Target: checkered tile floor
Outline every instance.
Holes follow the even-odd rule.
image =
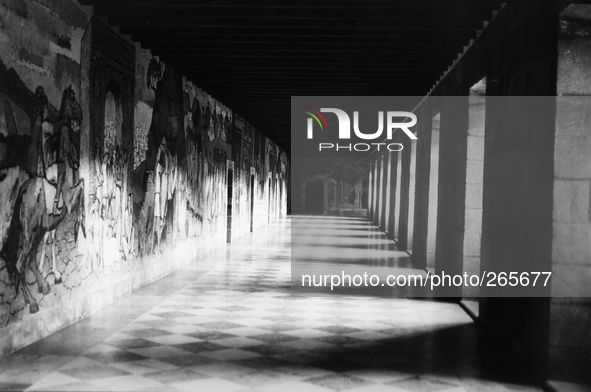
[[[487,361],[476,349],[477,332],[471,320],[457,305],[405,299],[387,299],[364,297],[294,297],[290,296],[289,219],[269,227],[269,232],[246,238],[230,246],[227,251],[219,252],[141,290],[96,314],[0,361],[0,390],[153,391],[353,391],[427,391],[536,390],[527,386],[504,384],[492,381],[482,364]]]

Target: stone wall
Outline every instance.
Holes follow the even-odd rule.
[[[437,113],[432,113],[432,109],[429,105],[424,105],[419,109],[420,117],[423,121],[418,122],[416,149],[416,182],[415,209],[409,213],[414,215],[414,228],[412,248],[413,260],[418,267],[427,267],[427,246],[430,196],[431,184],[431,156],[432,134],[432,118]],[[406,189],[402,188],[404,194]],[[434,100],[428,103],[433,104]]]
[[[591,231],[590,199],[591,169],[591,125],[589,113],[591,106],[591,70],[589,66],[591,59],[591,7],[587,5],[571,5],[561,13],[558,46],[557,85],[556,122],[554,165],[552,264],[553,279],[552,294],[556,296],[564,296],[568,298],[553,298],[550,307],[550,376],[555,379],[567,379],[586,375],[582,381],[591,382],[587,369],[589,365],[588,359],[591,354],[591,339],[588,332],[591,327],[591,308],[589,278],[591,274],[591,244],[589,240]]]

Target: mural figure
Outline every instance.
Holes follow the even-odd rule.
[[[51,187],[44,188],[46,201],[49,202],[53,196],[52,214],[59,215],[63,204],[63,194],[69,192],[72,183],[78,182],[78,173],[80,158],[79,146],[80,142],[80,126],[82,119],[82,113],[81,108],[75,97],[75,93],[70,85],[63,93],[58,120],[53,129],[45,132],[44,125],[48,123],[43,121],[48,103],[41,86],[36,89],[37,100],[34,111],[35,119],[32,128],[41,128],[43,132],[43,143],[31,148],[30,153],[34,154],[38,152],[39,156],[29,162],[36,162],[37,175],[46,178],[51,185],[55,185],[55,190]],[[55,284],[62,283],[62,278],[56,266],[55,248],[56,244],[55,237],[55,229],[45,233],[42,243],[42,250],[39,270],[43,270],[45,258],[45,246],[51,244],[52,269],[55,277]],[[75,233],[76,237],[78,233],[77,228]],[[31,146],[37,144],[32,142]]]
[[[164,63],[162,63],[155,58],[152,58],[148,65],[147,72],[147,76],[146,80],[147,86],[150,89],[156,90],[158,82],[162,79],[164,72]]]
[[[128,173],[127,169],[129,161],[129,155],[127,149],[124,148],[119,156],[120,160],[117,166],[115,179],[116,191],[116,207],[118,216],[117,229],[117,236],[119,240],[119,250],[123,258],[129,257],[129,251],[125,251],[131,244],[129,241],[130,237],[129,216],[130,216],[129,203],[128,182]]]
[[[167,146],[166,139],[163,137],[157,153],[156,162],[156,166],[154,172],[154,218],[153,229],[157,243],[154,245],[154,235],[152,235],[152,250],[156,246],[160,245],[162,233],[163,233],[167,213],[168,201],[172,200],[176,185],[176,157],[173,157]]]
[[[55,214],[59,213],[61,203],[63,203],[63,195],[71,185],[78,182],[80,159],[80,127],[82,119],[82,113],[81,108],[75,97],[75,93],[70,85],[63,93],[60,108],[60,112],[58,121],[54,128],[53,137],[53,142],[49,143],[45,153],[51,160],[47,162],[46,172],[52,165],[56,165],[57,171],[57,185],[53,208]]]
[[[87,222],[87,262],[90,262],[91,271],[96,271],[100,270],[102,263],[102,220],[100,216],[101,210],[100,212],[101,206],[98,197],[94,194],[89,194],[89,214]]]
[[[95,170],[98,174],[96,182],[96,194],[93,201],[94,207],[91,206],[91,223],[93,227],[92,240],[96,254],[91,255],[100,268],[108,267],[124,256],[122,239],[123,235],[123,222],[130,212],[126,206],[128,197],[127,192],[127,174],[128,154],[126,150],[122,152],[119,145],[111,145],[101,159],[98,153],[95,162]]]
[[[122,218],[123,226],[123,230],[121,238],[121,243],[123,256],[127,259],[132,259],[135,255],[133,246],[133,242],[135,231],[133,224],[133,216],[130,210],[133,205],[133,193],[127,194],[127,199],[124,212]]]
[[[27,165],[26,169],[29,175],[45,177],[47,164],[45,160],[47,158],[44,149],[51,141],[53,134],[53,130],[48,127],[47,119],[48,115],[48,100],[43,88],[44,87],[38,86],[35,92],[35,104],[33,110],[32,120],[30,134],[30,143],[27,158]]]
[[[192,126],[190,128],[191,133],[189,137],[192,142],[196,145],[197,149],[197,153],[203,152],[203,140],[201,131],[203,127],[202,113],[199,100],[196,98],[194,98],[192,108],[190,113],[191,113]]]
[[[208,137],[210,142],[214,140],[215,136],[214,129],[214,116],[211,109],[209,105],[206,107],[205,116],[205,124],[204,128],[207,132]]]
[[[54,214],[48,207],[49,202],[46,198],[46,190],[54,186],[46,179],[38,176],[30,179],[22,185],[16,202],[7,240],[1,254],[16,285],[17,292],[22,289],[25,301],[30,307],[30,313],[36,313],[39,309],[37,303],[30,293],[25,280],[25,275],[27,268],[34,274],[40,293],[49,294],[50,286],[40,272],[36,264],[35,259],[38,247],[44,238],[46,233],[55,230],[68,214],[74,214],[77,224],[81,226],[84,233],[83,179],[79,181],[76,185],[70,188],[64,198],[64,207],[58,215]]]
[[[72,215],[75,221],[75,241],[80,227],[85,236],[83,189],[84,181],[78,177],[79,160],[80,124],[82,120],[82,112],[71,86],[64,90],[58,118],[54,125],[49,120],[54,117],[43,88],[39,85],[35,92],[35,101],[32,116],[30,144],[25,159],[25,169],[30,177],[19,186],[12,210],[8,231],[0,254],[15,284],[17,294],[22,290],[25,301],[30,307],[30,313],[38,312],[38,306],[28,289],[24,276],[29,269],[33,274],[40,293],[47,294],[51,288],[41,272],[45,261],[45,245],[51,243],[52,268],[55,278],[54,283],[61,283],[62,278],[56,266],[55,237],[55,229],[67,216]],[[36,255],[40,245],[42,246],[40,268],[36,263]],[[18,170],[15,167],[7,170]]]
[[[96,155],[91,164],[91,171],[94,181],[94,193],[90,193],[89,198],[89,211],[87,223],[87,260],[90,264],[92,270],[97,271],[101,269],[103,264],[103,255],[102,251],[103,235],[103,223],[102,219],[103,213],[102,207],[103,197],[103,185],[104,181],[103,170],[102,145],[100,141],[96,138],[95,145]]]

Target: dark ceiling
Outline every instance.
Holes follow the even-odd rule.
[[[240,115],[288,151],[290,146],[290,97],[299,95],[318,96],[343,95],[391,95],[424,96],[483,25],[500,6],[500,2],[483,0],[313,1],[309,0],[273,1],[268,0],[248,1],[227,0],[209,1],[187,0],[80,0],[81,4],[94,6],[97,14],[108,18],[110,23],[121,28],[121,33],[126,34],[186,76],[204,90]]]

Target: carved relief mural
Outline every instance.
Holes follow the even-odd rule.
[[[227,195],[228,167],[233,166],[233,236],[239,236],[285,213],[286,183],[289,168],[287,155],[246,121],[145,50],[131,44],[96,19],[88,18],[85,32],[77,30],[77,68],[59,83],[44,73],[37,75],[0,54],[0,231],[0,331],[16,323],[38,317],[32,327],[23,327],[21,342],[50,332],[177,268],[177,261],[171,255],[179,249],[188,249],[191,255],[203,255],[226,243],[228,200]],[[44,323],[44,309],[52,309],[63,316],[62,325]],[[0,352],[14,350],[13,346],[0,346]],[[56,84],[63,87],[56,94]],[[251,173],[255,179],[251,190]]]

